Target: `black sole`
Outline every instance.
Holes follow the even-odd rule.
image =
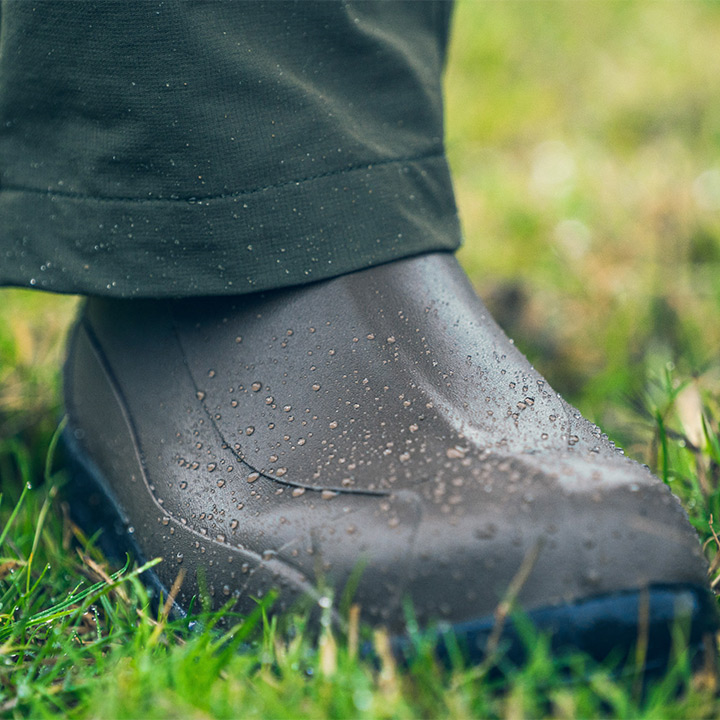
[[[499,657],[516,665],[522,664],[532,653],[534,643],[538,636],[547,636],[554,655],[582,651],[598,662],[612,660],[613,669],[622,673],[625,663],[637,656],[637,647],[643,648],[641,669],[651,675],[665,670],[676,653],[687,650],[696,661],[706,652],[715,652],[716,604],[715,597],[704,588],[687,585],[668,585],[597,596],[575,602],[541,608],[524,613],[522,619],[508,618],[498,636],[495,631],[496,621],[493,616],[448,626],[449,638],[438,633],[435,655],[446,664],[451,664],[456,656],[468,662],[479,663],[486,659],[489,643],[500,650]],[[395,656],[410,657],[414,651],[412,641],[401,637],[391,640]],[[683,640],[678,647],[678,637]]]
[[[599,662],[611,658],[620,665],[638,645],[644,648],[643,657],[645,672],[659,672],[666,668],[676,649],[675,631],[679,629],[691,655],[700,656],[702,650],[712,652],[718,627],[718,614],[715,596],[706,587],[684,584],[662,585],[591,597],[575,602],[531,610],[523,616],[529,623],[521,623],[510,617],[498,635],[494,615],[452,625],[436,635],[435,654],[440,661],[451,664],[458,653],[466,662],[477,663],[486,659],[489,641],[501,649],[503,658],[520,663],[532,649],[529,645],[532,641],[522,626],[533,628],[531,633],[548,634],[554,652],[581,650]],[[63,432],[62,444],[71,478],[64,491],[74,520],[89,536],[100,532],[97,544],[107,557],[122,561],[128,554],[140,562],[147,560],[131,534],[120,507],[106,482],[92,462],[85,457],[70,428]],[[414,640],[406,636],[391,637],[391,647],[397,659],[408,659],[416,652]],[[157,601],[168,596],[168,590],[151,567],[141,577]],[[185,617],[185,610],[175,603],[171,611],[177,617]]]

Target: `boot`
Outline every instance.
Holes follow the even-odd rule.
[[[422,628],[440,622],[454,628],[471,659],[482,657],[499,602],[509,594],[540,628],[554,632],[557,644],[582,648],[599,656],[636,642],[641,614],[649,640],[649,657],[668,655],[668,628],[679,609],[689,618],[693,644],[715,626],[714,603],[706,587],[706,566],[698,539],[678,501],[658,478],[628,458],[549,386],[494,323],[451,254],[435,253],[387,264],[307,286],[239,297],[164,301],[89,299],[74,330],[65,372],[68,446],[78,469],[73,493],[80,518],[104,525],[106,548],[131,548],[139,559],[162,557],[152,581],[166,593],[182,568],[186,576],[175,601],[186,609],[203,579],[215,607],[235,598],[235,610],[248,613],[273,587],[281,592],[273,611],[285,611],[302,598],[324,598],[350,590],[365,622],[387,628],[399,648],[406,633],[404,603],[408,599]]]

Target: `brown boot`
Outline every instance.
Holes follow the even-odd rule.
[[[691,617],[693,643],[715,624],[714,604],[706,588],[706,567],[698,539],[677,499],[650,471],[623,456],[604,435],[555,393],[489,317],[452,255],[438,253],[392,263],[300,288],[235,298],[177,301],[89,300],[73,335],[65,382],[70,448],[83,471],[75,486],[87,509],[122,522],[105,521],[110,542],[122,545],[128,533],[139,556],[165,558],[156,568],[158,584],[169,588],[182,567],[187,573],[177,601],[184,608],[198,591],[197,572],[204,574],[215,607],[237,598],[236,609],[246,612],[273,587],[281,591],[277,610],[331,587],[338,597],[356,569],[364,568],[354,596],[367,622],[387,626],[398,639],[406,632],[402,601],[409,597],[422,627],[439,620],[454,625],[473,658],[482,654],[495,610],[515,579],[518,603],[541,627],[555,631],[559,640],[603,655],[619,643],[629,647],[637,637],[639,606],[649,600],[650,655],[668,653],[668,626],[678,608]]]

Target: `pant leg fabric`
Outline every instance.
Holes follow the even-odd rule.
[[[443,145],[441,80],[451,7],[449,3],[387,0],[299,2],[136,0],[0,0],[0,284],[34,287],[52,291],[121,297],[179,297],[246,293],[315,281],[420,253],[457,248],[461,237]]]

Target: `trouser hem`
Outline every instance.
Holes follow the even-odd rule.
[[[0,191],[4,257],[0,259],[0,284],[33,287],[56,292],[123,297],[182,297],[206,295],[236,295],[316,281],[425,252],[456,249],[460,243],[460,232],[447,163],[443,155],[352,168],[342,172],[220,197],[174,200],[131,198],[99,198],[6,187]]]

